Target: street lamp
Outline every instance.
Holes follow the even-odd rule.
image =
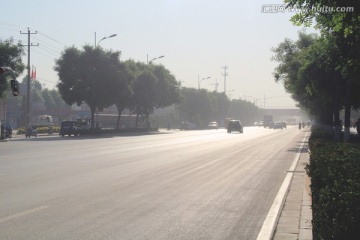
[[[164,55],[154,58],[149,61],[148,60],[148,54],[147,56],[147,64],[152,64],[153,61],[157,59],[159,59],[165,57]]]
[[[200,89],[200,84],[202,80],[203,82],[203,80],[211,78],[210,76],[208,77],[207,77],[200,79],[200,76],[198,76],[198,89]]]
[[[113,34],[109,36],[105,37],[104,37],[98,42],[97,43],[96,36],[96,31],[95,34],[95,47],[97,47],[102,40],[103,40],[117,36],[117,34]]]
[[[95,48],[99,45],[102,40],[103,40],[117,36],[117,34],[113,34],[106,37],[104,37],[98,42],[97,43],[96,36],[96,31],[95,33]],[[99,122],[99,109],[97,106],[96,111],[96,128],[98,128]]]

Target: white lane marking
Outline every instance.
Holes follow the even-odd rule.
[[[27,215],[33,213],[40,211],[44,209],[49,208],[49,206],[41,206],[36,208],[35,208],[24,211],[19,213],[2,218],[0,218],[0,223],[2,223],[13,219]]]
[[[302,147],[301,145],[301,149],[302,150],[297,153],[283,182],[276,197],[275,198],[273,203],[265,219],[262,227],[257,237],[257,240],[268,240],[272,239],[275,229],[276,225],[287,194],[293,177],[294,171],[300,158],[300,156],[305,144],[305,141],[308,137],[309,133],[306,133],[306,135],[303,140]]]

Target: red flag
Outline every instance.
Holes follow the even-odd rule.
[[[33,75],[34,80],[36,80],[36,69],[35,67],[34,77]]]
[[[34,69],[32,69],[31,75],[31,79],[34,79]]]

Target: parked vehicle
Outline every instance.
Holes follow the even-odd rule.
[[[59,135],[61,135],[63,138],[66,135],[70,136],[72,135],[76,136],[80,135],[80,131],[81,129],[77,122],[75,121],[71,121],[67,120],[69,121],[62,121],[60,130]]]
[[[208,125],[208,129],[216,129],[217,131],[218,127],[218,123],[216,122],[210,122]]]
[[[227,132],[230,133],[233,131],[238,131],[239,133],[243,133],[243,126],[240,121],[241,120],[230,120],[227,127]]]

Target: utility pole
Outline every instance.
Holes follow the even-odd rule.
[[[215,85],[215,92],[217,92],[219,83],[218,83],[217,79],[215,79],[215,83],[213,84],[208,84],[211,85]]]
[[[227,69],[229,67],[225,66],[221,68],[225,69],[224,70],[224,73],[223,71],[222,76],[224,76],[224,92],[226,96],[226,77],[228,76]]]
[[[27,99],[26,116],[26,126],[28,126],[30,122],[30,82],[31,84],[30,75],[30,47],[33,46],[39,46],[38,42],[36,45],[30,43],[30,35],[33,34],[37,34],[37,31],[36,31],[32,33],[28,27],[28,31],[25,33],[24,33],[20,31],[20,34],[27,34],[28,36],[28,44],[26,45],[20,45],[23,46],[27,46],[28,48],[28,57],[27,74],[27,78],[28,76],[27,83]]]
[[[265,110],[266,102],[266,95],[264,93],[264,108]]]

